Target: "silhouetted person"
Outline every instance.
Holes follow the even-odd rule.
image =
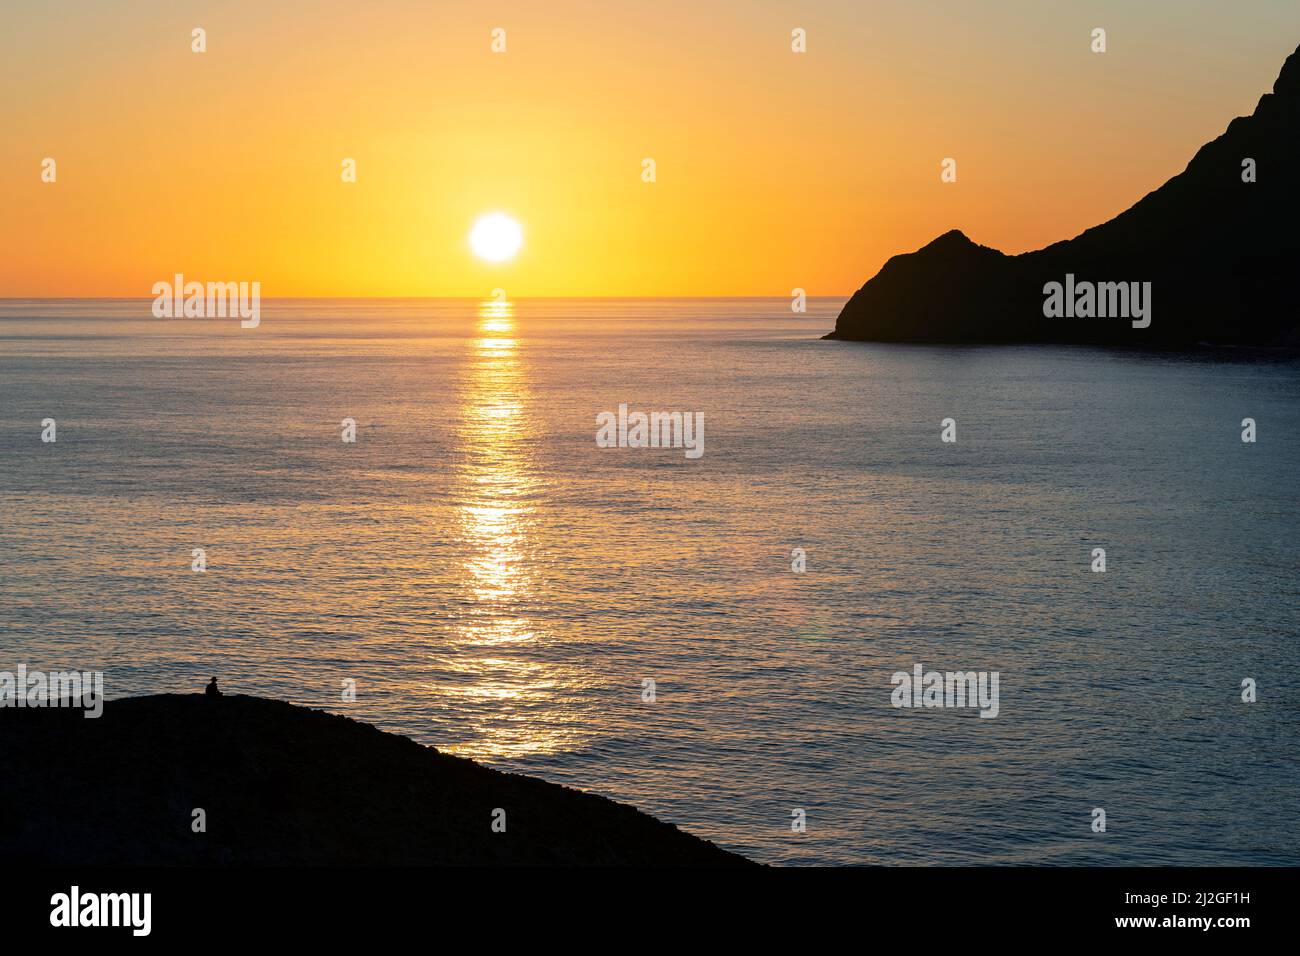
[[[223,695],[217,684],[217,679],[214,675],[205,689],[205,695],[209,697],[219,697]]]

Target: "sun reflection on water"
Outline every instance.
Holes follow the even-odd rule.
[[[525,369],[518,355],[514,306],[510,301],[482,302],[458,401],[460,420],[455,434],[459,458],[456,495],[465,592],[441,666],[451,676],[437,689],[473,730],[471,737],[442,749],[488,761],[555,752],[578,744],[581,731],[569,697],[576,681],[565,665],[546,661],[553,642],[529,616],[529,607],[537,603],[538,588],[528,561],[529,530],[539,483],[532,450],[538,429],[529,409],[531,399]]]

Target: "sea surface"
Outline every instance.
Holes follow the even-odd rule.
[[[1300,684],[1295,660],[1300,624],[1300,362],[1052,347],[919,347],[822,342],[843,300],[815,300],[799,315],[783,300],[265,300],[256,330],[231,319],[154,319],[146,300],[0,302],[0,668],[104,670],[107,696],[199,691],[213,674],[225,689],[330,709],[488,764],[611,796],[757,860],[777,864],[1300,864]],[[999,713],[891,706],[891,674],[928,669],[999,673]],[[679,448],[597,448],[596,415],[628,410],[702,412],[705,454],[692,461]],[[1245,417],[1257,421],[1258,441],[1240,440]],[[1106,572],[1091,571],[1093,548],[1105,548]],[[940,441],[943,419],[955,420],[956,442]],[[45,418],[56,420],[56,442],[40,440]],[[1257,702],[1242,701],[1245,678],[1256,681]],[[343,419],[356,421],[356,442],[343,442]],[[1093,832],[1094,808],[1106,811],[1106,832]]]

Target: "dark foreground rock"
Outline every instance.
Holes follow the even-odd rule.
[[[98,720],[69,709],[0,710],[0,856],[10,864],[240,864],[735,865],[749,862],[624,804],[524,776],[499,772],[344,717],[265,699],[244,696],[160,695],[107,702]],[[491,825],[495,808],[506,810],[506,833],[493,833]],[[193,810],[205,810],[207,833],[192,832]]]
[[[1252,116],[1233,119],[1225,133],[1200,149],[1185,170],[1112,220],[1043,249],[1012,256],[975,243],[955,229],[914,253],[892,257],[845,305],[829,338],[867,341],[975,343],[1024,342],[1075,342],[1169,348],[1209,345],[1300,346],[1300,286],[1295,277],[1300,248],[1300,108],[1300,52],[1288,57],[1271,93],[1264,94]],[[1067,274],[1084,283],[1151,283],[1150,326],[1136,329],[1123,318],[1045,317],[1045,284],[1065,282]],[[1254,161],[1256,182],[1243,182],[1243,162]]]

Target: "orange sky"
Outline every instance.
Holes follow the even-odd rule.
[[[261,281],[263,295],[483,296],[498,285],[513,295],[787,295],[798,285],[813,295],[848,294],[895,252],[910,251],[952,226],[1010,253],[1045,245],[1112,216],[1175,173],[1235,115],[1250,112],[1300,38],[1300,4],[1289,2],[1016,3],[664,0],[658,3],[537,2],[99,2],[7,3],[0,10],[0,79],[5,132],[0,144],[0,296],[149,296],[152,283],[181,272],[191,279]],[[507,211],[525,227],[525,249],[512,263],[492,267],[473,258],[465,237],[478,214]],[[949,155],[958,161],[958,182],[941,184],[938,162]],[[1108,30],[1108,53],[1092,54],[1089,35],[1096,25]],[[190,30],[205,27],[209,52],[190,53]],[[789,51],[794,26],[808,30],[808,53]],[[358,183],[340,182],[342,158],[358,161]],[[492,54],[490,30],[506,28],[507,53]],[[41,160],[57,160],[57,183],[41,183]],[[657,162],[657,183],[641,182],[642,158]]]

